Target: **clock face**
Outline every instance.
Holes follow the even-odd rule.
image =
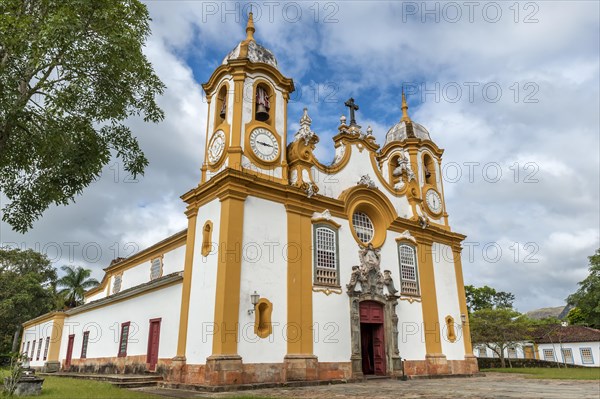
[[[249,138],[251,148],[254,154],[260,159],[267,162],[270,162],[278,158],[279,152],[279,145],[276,137],[269,130],[262,128],[255,128],[250,134]]]
[[[210,141],[208,151],[208,160],[210,164],[214,164],[219,161],[224,151],[225,145],[225,133],[221,130],[217,130],[213,135]]]
[[[435,213],[437,213],[441,212],[442,208],[442,204],[440,196],[434,189],[429,189],[426,193],[426,202],[429,209]]]

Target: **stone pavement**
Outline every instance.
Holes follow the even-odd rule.
[[[349,398],[363,399],[430,398],[440,399],[445,398],[478,398],[503,399],[507,398],[530,399],[536,398],[551,399],[559,398],[596,399],[600,398],[600,381],[552,380],[527,379],[519,375],[488,373],[485,377],[462,378],[426,379],[404,381],[394,380],[374,380],[356,383],[288,388],[274,388],[246,391],[210,393],[191,391],[181,391],[166,389],[148,388],[141,390],[146,393],[175,398],[229,398],[238,397],[285,398],[305,398],[326,399]]]

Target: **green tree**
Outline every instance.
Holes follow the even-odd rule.
[[[591,327],[600,328],[600,249],[597,249],[595,254],[589,257],[589,275],[585,279],[578,283],[579,289],[567,298],[568,303],[578,308],[578,315],[579,324],[585,324]]]
[[[164,91],[164,85],[155,74],[142,49],[150,32],[147,7],[138,0],[1,0],[0,5],[0,190],[9,200],[3,209],[2,219],[20,233],[28,230],[36,219],[52,204],[67,204],[101,174],[103,167],[115,156],[121,159],[125,170],[133,175],[142,174],[148,162],[131,131],[123,122],[131,116],[142,116],[145,121],[158,122],[165,116],[154,99]]]
[[[65,265],[60,268],[66,274],[57,281],[57,287],[62,289],[58,290],[58,295],[62,297],[66,306],[71,307],[77,306],[83,303],[84,296],[84,292],[99,285],[99,283],[95,278],[90,278],[91,270],[80,267],[73,268],[69,266]]]
[[[567,315],[567,319],[570,325],[586,325],[587,323],[587,316],[577,307],[575,307],[571,309]]]
[[[510,309],[512,308],[515,297],[512,293],[501,291],[497,291],[493,288],[488,286],[480,287],[475,287],[471,285],[467,285],[465,288],[465,292],[468,310],[472,312],[483,309],[506,308]]]
[[[505,350],[510,347],[517,347],[521,345],[523,341],[531,340],[532,325],[530,319],[511,309],[503,308],[493,309],[485,308],[473,312],[469,317],[472,340],[474,344],[485,346],[497,354],[500,359],[502,368],[506,367],[505,358]]]
[[[56,271],[47,257],[32,250],[8,249],[0,248],[0,353],[17,352],[22,323],[54,309],[55,302],[54,287],[57,278]]]

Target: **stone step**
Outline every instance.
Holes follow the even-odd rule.
[[[58,372],[56,373],[39,373],[38,375],[59,377],[91,380],[109,382],[114,384],[139,383],[152,383],[155,385],[164,379],[160,375],[146,374],[142,375],[136,374],[90,374],[66,372]]]

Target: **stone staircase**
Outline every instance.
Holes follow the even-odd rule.
[[[107,382],[119,388],[137,388],[156,387],[159,383],[163,381],[163,377],[156,374],[90,374],[66,372],[58,372],[56,373],[38,373],[38,375],[43,376],[63,377],[68,378],[93,380]]]

